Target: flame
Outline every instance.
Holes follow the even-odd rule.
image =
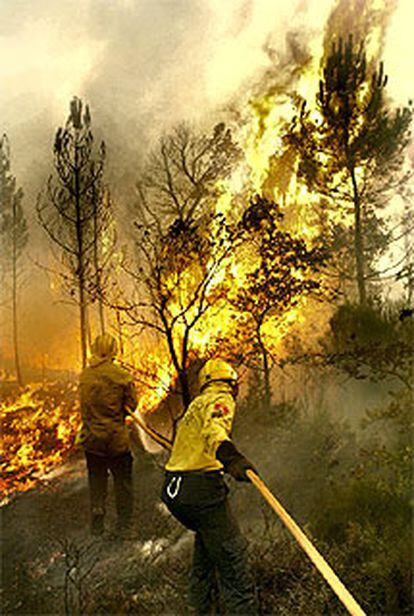
[[[10,393],[0,405],[0,413],[2,417],[2,431],[1,472],[0,491],[4,497],[16,491],[25,491],[37,484],[42,476],[63,462],[73,448],[75,433],[79,424],[79,412],[76,397],[77,387],[72,383],[31,384],[21,393],[16,394]]]
[[[135,373],[137,379],[138,401],[138,405],[137,410],[143,414],[152,412],[158,407],[160,403],[168,394],[174,383],[175,375],[175,371],[167,351],[163,346],[159,345],[154,352],[150,353],[140,361],[136,362]]]
[[[294,73],[290,84],[271,85],[244,105],[242,127],[236,136],[244,154],[229,178],[219,184],[216,212],[231,216],[232,212],[240,215],[241,203],[247,204],[252,196],[259,193],[279,203],[285,215],[283,224],[287,231],[312,243],[319,230],[310,205],[318,203],[319,197],[310,193],[296,180],[294,155],[283,150],[281,136],[293,113],[292,99],[306,99],[312,117],[318,117],[314,102],[321,73],[321,61],[327,53],[332,36],[346,35],[352,22],[360,36],[365,35],[369,57],[376,58],[380,52],[384,34],[384,27],[390,11],[385,0],[371,0],[371,6],[375,19],[372,26],[368,26],[367,13],[357,15],[348,0],[340,0],[328,21],[325,40],[322,34],[311,41],[306,62]],[[33,486],[41,475],[63,461],[71,450],[79,418],[74,385],[31,385],[13,400],[9,400],[0,406],[4,424],[3,433],[4,458],[2,464],[3,480],[2,487],[6,495],[15,490],[26,490]],[[135,374],[139,401],[138,410],[142,413],[153,412],[168,395],[175,383],[176,372],[165,342],[147,335],[137,348],[130,328],[123,324],[125,330],[123,338],[123,360]],[[281,357],[286,353],[285,342],[294,331],[305,339],[316,339],[323,329],[329,316],[329,308],[315,310],[313,301],[303,299],[283,314],[268,319],[263,329],[264,341],[273,355]],[[220,339],[225,339],[237,346],[238,330],[243,323],[224,297],[215,302],[213,308],[202,317],[192,331],[190,352],[202,358],[216,348]],[[226,279],[230,281],[233,293],[243,286],[247,274],[255,266],[251,255],[239,253],[226,259],[215,273],[207,292],[213,294]],[[170,305],[171,315],[178,315],[202,274],[196,265],[189,264],[179,275],[172,273],[167,285],[176,294]],[[41,365],[47,365],[51,356],[55,365],[58,352],[50,348],[47,353],[34,359]],[[175,329],[174,342],[179,347],[184,331],[184,322]],[[51,276],[51,290],[59,292],[63,281]],[[108,233],[103,246],[104,252],[111,249]],[[113,321],[109,326],[116,335],[121,335]],[[75,342],[77,337],[75,332],[70,338]],[[338,216],[344,216],[339,207]],[[76,367],[75,359],[69,365]]]
[[[229,216],[235,211],[239,214],[242,207],[234,208],[235,203],[249,204],[249,198],[259,193],[277,201],[283,200],[287,230],[312,242],[318,231],[316,222],[310,219],[308,206],[312,196],[295,180],[294,161],[286,157],[281,138],[285,126],[292,116],[292,103],[285,93],[277,95],[272,90],[263,93],[249,102],[244,110],[245,120],[242,128],[236,137],[243,150],[243,156],[229,178],[218,184],[219,197],[215,208],[216,212]],[[216,348],[220,339],[231,340],[237,345],[237,328],[243,327],[243,321],[225,298],[212,302],[213,307],[199,320],[191,333],[191,351],[194,356],[203,357]],[[165,345],[161,341],[144,362],[138,353],[132,355],[137,374],[151,375],[150,381],[143,385],[144,391],[140,398],[139,409],[142,413],[154,411],[174,384],[175,371]],[[226,258],[214,274],[207,290],[207,299],[212,296],[221,285],[228,286],[228,293],[236,293],[245,283],[246,276],[256,265],[250,251],[240,251]],[[304,300],[281,316],[269,319],[262,333],[272,353],[282,355],[284,338],[305,319],[307,301]],[[169,302],[169,311],[173,317],[179,314],[188,301],[203,274],[197,265],[191,263],[178,272],[172,272],[166,283],[169,291],[174,293],[174,300]],[[307,97],[315,93],[320,75],[319,59],[322,53],[323,41],[322,37],[313,42],[312,53],[297,79],[296,87],[299,94]],[[174,342],[179,349],[184,333],[185,325],[183,320],[178,319],[174,334]],[[281,160],[286,165],[283,178],[277,163]],[[194,316],[194,307],[186,315],[189,320]],[[213,261],[206,267],[214,267]]]

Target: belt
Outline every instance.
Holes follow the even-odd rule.
[[[220,477],[224,475],[223,470],[213,470],[207,471],[200,470],[178,471],[174,471],[166,470],[165,473],[167,477],[172,476],[215,476]]]

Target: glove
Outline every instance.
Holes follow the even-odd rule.
[[[247,482],[251,480],[247,477],[246,471],[250,469],[257,473],[252,463],[240,453],[231,441],[226,440],[220,444],[216,452],[216,457],[223,465],[225,471],[238,481],[243,481]]]

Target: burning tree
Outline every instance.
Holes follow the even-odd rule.
[[[137,184],[139,198],[138,207],[141,219],[149,216],[152,221],[163,221],[164,227],[174,222],[186,224],[191,221],[199,218],[201,214],[211,212],[221,192],[220,181],[228,176],[240,154],[240,150],[234,142],[230,131],[222,122],[215,126],[211,135],[197,134],[184,124],[180,125],[171,133],[160,140],[159,148],[150,155],[146,167]]]
[[[227,223],[223,215],[213,212],[220,193],[219,181],[228,175],[239,153],[229,130],[219,123],[209,136],[196,134],[185,126],[180,126],[169,135],[161,139],[159,149],[151,155],[147,166],[137,185],[139,199],[137,205],[138,215],[136,245],[138,266],[130,273],[138,283],[139,300],[126,306],[127,313],[134,323],[154,331],[167,344],[168,352],[180,385],[182,398],[185,408],[190,402],[188,371],[190,359],[194,356],[196,333],[201,320],[218,300],[217,276],[239,237],[239,231]]]
[[[18,283],[21,257],[28,241],[28,235],[27,224],[22,207],[23,192],[21,188],[17,188],[15,178],[10,171],[10,151],[8,137],[4,134],[0,142],[0,232],[1,238],[2,276],[5,280],[6,274],[11,273],[12,326],[15,369],[18,383],[22,385],[22,377],[20,363],[18,327]]]
[[[257,357],[259,362],[263,391],[263,403],[267,408],[271,402],[270,372],[275,361],[271,348],[272,333],[266,330],[269,326],[277,328],[278,320],[299,303],[302,297],[312,292],[316,293],[320,288],[318,273],[324,261],[324,255],[320,248],[308,248],[304,240],[294,236],[280,227],[283,216],[280,209],[276,204],[258,196],[243,214],[243,226],[247,233],[247,240],[244,250],[248,249],[250,266],[242,284],[238,283],[236,294],[230,293],[231,302],[243,319],[243,339],[244,359],[257,365]]]
[[[209,219],[208,229],[193,222],[186,225],[173,225],[162,234],[141,227],[137,247],[142,256],[139,268],[133,275],[140,285],[145,298],[136,305],[129,309],[129,315],[135,323],[159,333],[167,344],[169,355],[179,381],[183,403],[186,408],[191,400],[188,372],[189,362],[196,357],[196,340],[200,322],[204,315],[216,305],[220,297],[215,280],[239,237],[237,230],[230,227],[222,216],[214,216]]]
[[[298,173],[306,182],[310,190],[317,191],[323,198],[321,206],[325,213],[324,234],[330,237],[331,244],[349,255],[353,264],[350,271],[342,271],[345,277],[352,277],[357,283],[359,302],[363,305],[367,300],[367,281],[374,276],[374,259],[385,250],[389,239],[385,222],[380,215],[381,211],[393,195],[396,189],[404,184],[407,176],[402,169],[405,149],[409,140],[412,112],[411,105],[391,112],[385,97],[385,88],[388,81],[381,62],[378,71],[370,70],[362,44],[357,49],[350,35],[346,45],[340,40],[338,44],[334,44],[326,61],[316,100],[316,114],[306,110],[306,100],[299,115],[295,118],[287,139],[299,155]],[[343,223],[350,218],[350,224]],[[330,212],[329,221],[326,212]]]
[[[105,157],[105,146],[102,140],[97,153],[94,147],[89,108],[83,105],[82,101],[75,97],[71,102],[69,116],[64,128],[59,128],[55,136],[54,149],[55,177],[50,176],[45,194],[40,195],[37,204],[38,220],[60,253],[59,261],[65,269],[59,273],[67,290],[72,298],[76,297],[80,313],[80,330],[82,365],[86,364],[87,340],[87,310],[88,300],[102,298],[103,273],[105,265],[105,255],[110,255],[110,250],[104,249],[103,242],[113,225],[109,197],[102,183]],[[101,330],[104,330],[103,307],[100,303]]]

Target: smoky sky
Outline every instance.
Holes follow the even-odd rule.
[[[2,128],[10,137],[16,174],[26,181],[37,183],[48,171],[53,133],[67,118],[69,101],[75,95],[82,97],[91,107],[94,129],[98,137],[104,137],[108,145],[108,166],[122,177],[122,169],[132,172],[160,133],[181,120],[201,120],[225,106],[228,100],[237,98],[249,82],[257,80],[272,64],[275,70],[291,61],[289,43],[295,37],[296,44],[304,50],[322,35],[330,14],[338,2],[333,0],[158,0],[0,0],[0,51],[2,59],[0,67],[0,104]],[[395,54],[390,54],[392,69],[407,65],[407,35],[398,38],[398,32],[409,17],[409,0],[399,0],[398,5],[405,16],[390,33],[393,49],[402,44],[401,62],[395,62]],[[395,5],[395,0],[385,0],[385,5]]]
[[[295,0],[289,3],[269,0],[69,0],[3,0],[0,4],[0,48],[2,55],[0,102],[3,130],[9,134],[15,158],[15,173],[38,177],[42,168],[50,164],[50,145],[55,129],[66,119],[70,97],[79,95],[90,104],[95,130],[105,136],[114,165],[118,167],[135,164],[146,152],[148,147],[162,130],[183,119],[198,120],[233,96],[248,79],[258,78],[271,62],[265,47],[270,43],[281,61],[286,53],[286,41],[290,32],[301,29],[304,44],[322,30],[333,0]]]
[[[297,64],[308,53],[318,53],[317,41],[322,41],[330,13],[339,3],[335,0],[154,0],[0,0],[0,107],[1,131],[7,133],[11,146],[13,172],[25,195],[23,203],[31,232],[28,254],[30,258],[27,288],[22,294],[23,328],[37,329],[45,347],[45,337],[52,337],[50,320],[45,316],[51,299],[32,301],[34,279],[42,278],[42,293],[47,295],[49,286],[46,274],[32,268],[34,259],[45,262],[46,238],[35,222],[35,200],[51,172],[53,138],[57,127],[63,125],[68,114],[70,100],[75,94],[87,102],[91,109],[93,130],[97,140],[105,139],[107,146],[107,176],[122,211],[127,212],[128,201],[134,200],[134,182],[139,166],[160,134],[182,120],[208,123],[224,119],[229,105],[236,106],[248,100],[250,90],[270,70],[286,86]],[[386,50],[394,76],[390,84],[403,84],[404,96],[407,91],[408,75],[412,73],[410,62],[412,5],[410,0],[398,0],[397,20],[391,24]],[[48,330],[43,337],[41,323],[48,321]]]

